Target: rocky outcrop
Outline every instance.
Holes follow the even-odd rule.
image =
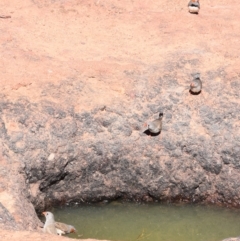
[[[57,202],[63,203],[73,202],[99,201],[107,199],[125,198],[135,200],[162,200],[179,201],[184,200],[192,202],[212,202],[235,205],[240,205],[240,188],[238,184],[240,147],[239,132],[237,126],[240,110],[234,99],[227,99],[227,95],[231,91],[231,87],[222,90],[220,99],[215,98],[216,103],[213,108],[203,99],[210,95],[210,90],[203,91],[203,96],[192,96],[187,93],[180,93],[161,94],[163,84],[165,80],[160,78],[156,93],[151,98],[151,103],[142,103],[143,92],[139,97],[135,97],[131,104],[137,105],[139,110],[130,109],[127,103],[111,104],[104,106],[97,106],[87,111],[75,111],[75,105],[60,106],[50,101],[32,103],[26,98],[20,98],[13,102],[6,99],[0,103],[2,116],[1,127],[2,139],[4,143],[4,153],[11,153],[12,157],[21,163],[32,203],[38,209],[42,209],[45,205]],[[163,129],[160,135],[150,137],[144,133],[142,125],[145,121],[154,117],[160,111],[164,111]],[[177,81],[172,81],[171,88],[181,90]],[[76,89],[77,81],[71,81],[72,89]],[[59,91],[56,85],[47,91]],[[10,130],[11,122],[15,125],[15,130]],[[223,102],[223,96],[226,96],[226,103]]]
[[[35,210],[31,202],[30,196],[26,185],[25,184],[26,182],[24,173],[20,163],[16,159],[16,161],[12,160],[10,156],[5,152],[6,157],[8,156],[7,160],[2,157],[0,157],[0,212],[0,229],[3,228],[10,230],[25,230],[23,229],[35,230],[41,223],[36,215]]]
[[[237,7],[230,8],[227,1],[223,0],[216,5],[203,6],[199,15],[192,15],[187,12],[185,1],[180,1],[177,7],[175,2],[163,1],[149,1],[147,5],[138,1],[111,1],[107,3],[100,1],[77,1],[73,0],[68,2],[44,1],[9,2],[4,0],[0,3],[0,7],[11,14],[11,18],[1,20],[0,38],[5,43],[0,46],[3,59],[0,88],[1,93],[0,106],[0,134],[2,155],[0,197],[0,227],[21,229],[36,229],[40,224],[34,209],[40,211],[52,204],[76,203],[120,198],[138,201],[177,201],[212,203],[240,207],[239,167],[240,145],[239,59],[240,51],[237,46],[238,30],[240,15]],[[155,119],[161,110],[164,114],[162,131],[160,135],[148,136],[144,131],[143,124],[148,120]],[[191,74],[200,72],[203,83],[203,92],[198,95],[191,95],[188,90]],[[238,6],[239,2],[235,1],[232,6]]]

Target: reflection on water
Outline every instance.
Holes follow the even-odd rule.
[[[219,241],[225,238],[240,235],[240,210],[236,210],[224,208],[194,205],[152,204],[136,204],[130,203],[112,202],[112,203],[93,205],[83,205],[79,207],[71,207],[55,208],[51,210],[55,216],[55,220],[71,224],[77,229],[78,233],[67,236],[74,238],[88,238],[105,239],[117,241],[135,241],[139,240],[144,241]]]

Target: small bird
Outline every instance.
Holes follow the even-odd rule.
[[[61,235],[71,233],[76,232],[76,228],[71,225],[70,225],[63,223],[59,222],[55,222],[54,215],[50,212],[43,212],[46,218],[46,223],[45,221],[44,227],[43,229],[45,233],[57,234],[61,236]]]
[[[188,8],[190,13],[198,14],[200,9],[200,5],[199,0],[190,0],[190,2],[188,4]]]
[[[200,78],[200,74],[198,73],[194,75],[194,79],[192,81],[190,85],[190,92],[194,94],[197,94],[201,92],[202,88],[202,82]]]
[[[45,233],[54,234],[58,235],[57,234],[57,231],[55,225],[54,215],[50,212],[44,212],[41,214],[45,215],[46,221],[44,225],[43,230]]]
[[[146,124],[145,124],[150,132],[155,134],[159,133],[162,129],[162,122],[163,114],[161,111],[159,114],[159,118],[154,120],[155,121],[150,122]]]

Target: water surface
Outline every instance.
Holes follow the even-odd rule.
[[[79,233],[67,235],[72,238],[87,238],[106,239],[116,241],[133,241],[137,240],[146,241],[219,241],[228,237],[240,236],[240,210],[209,206],[193,205],[153,204],[135,204],[131,203],[111,202],[113,203],[90,205],[84,205],[76,207],[69,207],[55,208],[51,210],[54,213],[56,221],[64,222],[74,225]]]

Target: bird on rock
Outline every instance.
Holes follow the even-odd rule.
[[[162,129],[162,123],[163,113],[161,113],[163,112],[159,113],[159,118],[158,118],[151,122],[145,124],[145,127],[146,125],[148,129],[151,133],[155,134],[159,133]]]
[[[55,222],[54,215],[50,212],[46,211],[48,212],[43,212],[46,218],[46,222],[45,222],[43,231],[46,233],[57,234],[61,236],[61,235],[71,233],[76,232],[76,228],[71,225],[70,225],[63,223],[59,222]]]
[[[57,236],[57,230],[55,226],[55,224],[54,215],[50,212],[43,212],[42,214],[45,216],[46,220],[45,225],[44,223],[43,231],[46,233],[52,234],[56,234]]]
[[[201,92],[202,88],[202,82],[200,78],[200,74],[198,73],[194,75],[194,79],[192,81],[190,85],[190,92],[194,94],[197,94]]]
[[[189,12],[194,14],[198,14],[200,9],[200,5],[199,0],[190,0],[190,3],[189,1],[188,6]]]

